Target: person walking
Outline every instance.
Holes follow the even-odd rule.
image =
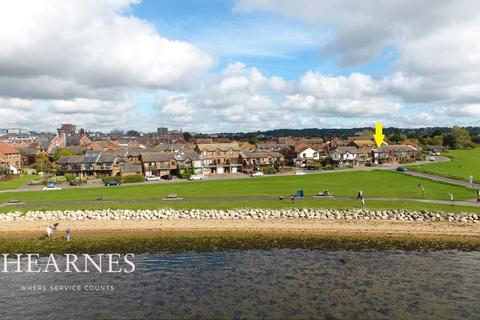
[[[477,192],[477,204],[480,203],[480,188]]]
[[[294,204],[295,196],[292,194],[290,198],[291,200],[291,204],[293,205]]]
[[[67,226],[66,231],[66,240],[69,241],[70,241],[71,237],[71,231],[70,226]]]
[[[362,195],[361,202],[362,209],[365,209],[366,207],[365,199]]]
[[[454,204],[454,197],[452,193],[447,194],[449,195],[449,198],[451,202],[452,207]]]
[[[357,195],[357,199],[360,200],[363,198],[363,193],[360,189],[360,191],[358,191]]]

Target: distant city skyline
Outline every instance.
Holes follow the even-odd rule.
[[[421,127],[480,126],[480,2],[471,0],[423,1],[388,1],[374,0],[355,3],[351,1],[219,0],[181,0],[177,1],[131,0],[77,0],[65,1],[45,0],[33,1],[20,0],[0,3],[0,128],[25,128],[37,131],[53,131],[59,123],[74,123],[90,130],[107,132],[113,129],[155,131],[158,126],[203,133],[238,132],[277,129],[373,127],[376,121],[382,121],[386,127],[416,128]]]

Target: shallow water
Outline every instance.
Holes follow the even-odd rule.
[[[128,274],[0,273],[0,319],[62,319],[66,318],[85,319],[111,318],[119,319],[162,318],[256,318],[389,319],[480,319],[480,252],[438,251],[427,252],[411,251],[325,251],[280,249],[268,251],[259,250],[198,253],[137,255],[134,260],[137,269],[134,273]],[[78,285],[82,287],[91,285],[98,291],[50,291],[49,287],[55,285]],[[48,289],[44,291],[21,291],[21,285],[44,285]]]

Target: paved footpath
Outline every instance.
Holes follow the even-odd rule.
[[[11,207],[13,212],[17,208],[32,206],[37,207],[61,206],[66,204],[75,205],[87,205],[96,204],[100,205],[117,204],[144,204],[177,203],[217,202],[250,202],[254,201],[258,202],[267,201],[281,201],[287,203],[291,203],[289,196],[283,196],[282,201],[279,197],[265,196],[259,196],[257,197],[214,197],[208,198],[204,197],[200,198],[154,199],[128,200],[110,200],[106,199],[101,201],[80,201],[58,202],[39,202],[12,204],[1,204],[0,207]],[[384,201],[389,202],[394,201],[424,203],[433,204],[452,205],[451,201],[445,200],[426,199],[402,198],[372,197],[366,197],[367,207],[369,201]],[[299,198],[295,198],[295,202],[301,202],[306,200],[323,201],[343,201],[347,200],[352,201],[357,201],[357,197],[328,197],[322,198],[308,196],[310,197]],[[468,206],[472,207],[477,205],[476,200],[454,201],[454,206]]]
[[[443,182],[450,184],[462,186],[473,189],[480,189],[480,185],[475,183],[471,184],[467,181],[464,181],[451,178],[444,177],[436,175],[419,172],[413,171],[408,171],[404,173],[413,176],[425,178],[436,181]]]

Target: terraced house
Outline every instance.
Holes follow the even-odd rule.
[[[394,163],[404,163],[409,162],[414,160],[421,155],[421,150],[410,145],[385,145],[380,148],[372,149],[372,160],[375,164]]]
[[[355,147],[338,147],[331,153],[331,157],[334,162],[341,166],[353,166],[358,165],[358,161],[357,157],[359,152],[357,148]]]
[[[8,166],[7,174],[18,174],[21,172],[22,166],[22,158],[20,152],[16,149],[4,143],[0,143],[0,157]]]
[[[140,156],[144,174],[147,176],[151,175],[160,176],[170,175],[174,173],[177,169],[177,163],[176,154],[172,152],[143,152]]]
[[[258,152],[242,151],[239,156],[242,164],[242,171],[247,173],[255,171],[260,171],[265,168],[272,167],[278,170],[284,162],[284,156],[277,152]]]
[[[120,167],[118,163],[119,159],[118,155],[111,153],[91,152],[87,152],[86,156],[77,156],[63,157],[56,162],[59,166],[59,171],[63,174],[72,174],[85,177],[95,177],[99,175],[107,175],[111,176],[120,174]]]
[[[236,173],[241,171],[242,164],[240,162],[239,157],[241,150],[240,146],[236,143],[215,143],[211,144],[196,144],[194,151],[200,155],[202,162],[202,174],[213,174]]]

